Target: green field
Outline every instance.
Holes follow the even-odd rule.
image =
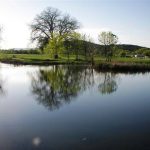
[[[76,56],[74,55],[70,55],[69,60],[69,62],[67,56],[63,55],[61,55],[60,54],[59,59],[55,59],[51,56],[50,55],[30,54],[0,54],[0,61],[5,63],[20,64],[42,65],[59,64],[91,64],[91,59],[89,58],[88,57],[85,61],[85,57],[80,55],[79,58],[79,60],[76,60]],[[138,58],[129,58],[113,57],[111,62],[106,62],[104,57],[100,57],[96,56],[94,58],[94,63],[95,65],[104,64],[115,65],[113,64],[126,65],[124,64],[131,66],[131,65],[135,66],[136,65],[140,65],[141,68],[141,65],[150,67],[150,58],[146,58],[142,59]]]
[[[55,59],[49,55],[32,54],[0,54],[0,60],[1,62],[10,63],[31,64],[40,64],[44,65],[53,64],[65,64],[69,63],[82,64],[87,63],[89,62],[85,61],[83,56],[79,56],[79,60],[76,60],[76,59],[75,55],[71,55],[68,62],[68,58],[66,56],[62,55],[59,56],[59,59]]]

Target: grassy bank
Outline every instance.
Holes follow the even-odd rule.
[[[90,59],[86,60],[85,60],[84,56],[79,56],[79,60],[77,61],[75,55],[71,55],[69,59],[69,62],[67,57],[63,55],[60,55],[59,59],[55,59],[48,55],[30,54],[0,54],[0,61],[4,63],[14,64],[21,65],[45,65],[64,64],[78,64],[82,65],[82,64],[86,65],[90,65],[91,63]],[[127,71],[134,70],[140,71],[145,70],[150,71],[150,60],[149,58],[145,59],[135,58],[112,58],[112,61],[108,63],[108,62],[105,61],[105,58],[101,57],[94,57],[94,67],[101,70],[120,70],[118,71],[125,70],[129,70]]]
[[[103,62],[99,63],[95,65],[94,66],[95,69],[98,70],[108,71],[119,72],[145,72],[150,71],[150,64],[138,63],[132,63],[128,62],[124,63],[126,62],[119,63],[121,62],[110,63],[106,63]]]
[[[95,69],[99,70],[103,70],[107,71],[108,70],[119,72],[124,71],[128,72],[133,71],[131,72],[136,71],[134,72],[139,71],[143,72],[148,71],[150,71],[150,60],[149,58],[145,59],[137,58],[113,58],[111,62],[106,62],[103,58],[102,60],[98,59],[95,59],[95,63],[94,65]]]
[[[68,59],[64,56],[62,55],[58,58],[60,59],[55,59],[48,55],[31,54],[0,54],[0,62],[11,64],[30,65],[46,65],[63,64],[88,64],[88,61],[85,61],[83,57],[80,56],[80,59],[77,61],[75,58],[75,56],[70,56],[69,62]]]

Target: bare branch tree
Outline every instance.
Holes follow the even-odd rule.
[[[42,14],[37,15],[33,21],[30,26],[32,32],[31,33],[31,38],[32,42],[36,41],[37,42],[39,47],[42,48],[49,42],[49,40],[53,38],[53,34],[55,33],[59,33],[60,35],[60,36],[64,34],[70,33],[75,30],[79,28],[79,24],[77,20],[73,18],[72,18],[68,15],[62,15],[62,14],[58,9],[50,7],[48,7],[48,8],[41,13]]]
[[[60,35],[67,34],[69,34],[73,31],[79,28],[79,24],[76,19],[71,18],[69,15],[66,15],[62,17],[59,21],[58,27],[58,31]]]

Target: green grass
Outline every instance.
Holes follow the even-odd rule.
[[[113,59],[112,57],[111,63],[127,63],[134,64],[132,63],[137,64],[150,64],[150,58],[143,58],[145,59],[137,58],[126,58],[118,57],[114,57]],[[102,63],[107,62],[104,60],[107,60],[103,57],[95,57],[95,59],[94,59],[96,63],[101,63],[104,62]]]
[[[76,56],[74,55],[70,55],[69,63],[68,60],[68,59],[66,55],[59,55],[59,59],[55,59],[51,56],[50,55],[28,54],[0,54],[0,61],[6,63],[18,64],[40,65],[60,64],[91,64],[89,57],[87,62],[87,60],[85,60],[85,57],[80,55],[78,61],[76,60]],[[106,62],[104,57],[96,56],[94,58],[94,64],[100,68],[119,69],[123,68],[128,69],[138,69],[136,68],[145,69],[150,69],[150,59],[148,58],[144,59],[136,58],[126,58],[114,57],[111,62]]]
[[[148,58],[142,58],[144,59],[138,58],[114,58],[112,61],[116,62],[114,61],[122,63],[124,62],[127,63],[138,63],[142,64],[142,63],[146,64],[150,64],[150,59]]]
[[[62,55],[59,56],[59,59],[55,59],[49,55],[45,55],[33,54],[0,54],[0,60],[1,62],[10,63],[31,64],[41,64],[45,65],[52,64],[65,64],[70,63],[79,64],[86,63],[86,60],[85,62],[83,56],[80,56],[78,61],[76,60],[76,56],[74,55],[70,55],[70,58],[68,63],[68,58],[66,56]]]

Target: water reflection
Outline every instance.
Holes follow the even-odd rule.
[[[54,66],[49,68],[43,69],[39,69],[36,73],[31,75],[32,83],[31,81],[32,92],[35,96],[39,104],[42,104],[50,110],[54,110],[60,108],[63,104],[68,103],[69,103],[79,95],[81,94],[88,89],[94,87],[95,85],[101,94],[110,94],[116,91],[118,87],[117,83],[116,81],[118,77],[116,74],[112,73],[96,73],[93,69],[83,66]]]
[[[1,89],[7,92],[7,96],[0,98],[0,134],[0,150],[8,150],[12,149],[16,150],[35,149],[43,150],[47,149],[58,150],[69,150],[74,149],[83,150],[94,150],[100,149],[104,150],[143,149],[149,149],[150,121],[150,94],[148,89],[150,88],[150,73],[146,74],[132,74],[114,73],[97,71],[87,67],[63,66],[42,67],[30,66],[22,66],[18,67],[8,66],[3,66],[2,71],[0,68],[0,80]],[[61,110],[51,112],[46,110],[55,110],[59,108]],[[29,95],[31,88],[33,93]]]
[[[0,76],[0,96],[1,96],[5,95],[4,82],[5,84],[4,78],[3,80],[1,73]]]
[[[114,92],[118,89],[118,85],[117,82],[118,76],[116,74],[107,72],[102,74],[104,75],[104,77],[102,82],[99,84],[98,88],[100,92],[100,93],[105,94],[110,94]]]
[[[70,103],[71,100],[76,97],[80,94],[85,90],[93,85],[94,85],[94,81],[92,77],[92,70],[85,69],[84,67],[80,67],[78,66],[74,67],[70,66],[53,66],[52,68],[46,69],[40,69],[37,73],[36,71],[36,75],[32,75],[32,91],[35,96],[36,94],[36,98],[38,102],[43,104],[43,105],[51,110],[58,109],[62,104],[66,103]]]

